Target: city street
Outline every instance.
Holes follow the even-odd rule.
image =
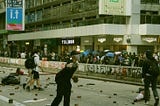
[[[139,94],[137,93],[136,93],[141,86],[131,85],[119,83],[105,81],[88,79],[83,78],[79,78],[79,82],[77,83],[71,83],[73,84],[71,98],[71,106],[135,106],[145,106],[144,102],[143,100],[135,103],[133,103],[134,98]],[[29,92],[23,89],[22,85],[0,85],[0,106],[51,106],[48,104],[50,104],[56,95],[56,85],[54,81],[55,74],[41,73],[41,82],[42,86],[44,89],[44,91],[32,90]],[[0,67],[0,76],[1,78],[7,75],[11,72],[15,72],[16,68],[14,68]],[[153,105],[154,102],[152,93],[151,92],[151,97],[150,106],[154,106]],[[26,75],[22,75],[23,79],[26,79],[27,77]],[[63,106],[63,102],[61,102],[60,106]],[[27,73],[26,69],[24,73]],[[158,88],[158,92],[160,93],[160,91]],[[13,99],[13,104],[12,102]],[[10,101],[11,103],[8,102]]]

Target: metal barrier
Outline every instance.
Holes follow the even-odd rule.
[[[98,74],[105,75],[105,77],[107,77],[117,79],[128,78],[132,78],[132,79],[136,80],[141,78],[142,70],[142,68],[140,67],[123,66],[115,65],[111,65],[95,64],[89,64],[79,63],[78,71],[81,72],[88,73],[86,74],[91,74],[95,73]],[[65,66],[65,62],[51,61],[47,61],[41,60],[43,61],[39,61],[41,62],[41,66],[46,68],[53,69],[53,70],[56,69],[60,70],[61,69]],[[24,65],[25,59],[16,58],[18,59],[13,58],[1,57],[0,58],[0,62],[3,63],[11,64]],[[127,80],[129,79],[125,79]]]
[[[122,79],[122,77],[138,78],[141,78],[142,70],[142,68],[140,67],[122,66],[116,65],[109,65],[93,64],[83,64],[84,68],[84,72],[89,72],[94,73],[105,74],[106,76],[109,75],[114,75],[114,78],[117,78],[119,75]]]

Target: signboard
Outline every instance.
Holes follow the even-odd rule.
[[[7,3],[6,6],[6,30],[22,31],[24,30],[24,13],[25,15],[24,9],[25,11],[24,6],[24,1],[26,0],[7,0],[6,3]]]
[[[131,3],[132,5],[132,0],[99,0],[99,14],[114,15],[123,15],[127,16],[131,15],[131,10],[132,6]]]
[[[60,44],[65,45],[75,45],[75,44],[79,45],[80,43],[80,39],[78,38],[64,38],[60,39]]]

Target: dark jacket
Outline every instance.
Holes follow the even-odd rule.
[[[147,76],[151,76],[149,73],[150,73],[149,70],[151,62],[155,62],[157,64],[159,63],[152,57],[149,58],[147,58],[143,61],[142,72],[142,78],[145,78]],[[152,76],[155,77],[155,78],[159,75],[154,75],[156,76]]]
[[[57,84],[57,86],[62,86],[60,87],[64,88],[64,91],[66,88],[66,90],[71,88],[72,87],[71,83],[71,79],[78,66],[77,63],[73,63],[72,67],[67,67],[67,66],[61,70],[61,71],[56,74],[55,80]]]

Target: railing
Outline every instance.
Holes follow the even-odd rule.
[[[111,65],[93,64],[89,64],[79,63],[79,68],[78,66],[77,74],[80,74],[82,78],[83,75],[86,76],[94,78],[97,77],[95,78],[107,79],[116,81],[120,81],[124,83],[128,83],[128,82],[133,84],[142,84],[141,80],[142,68],[140,67],[125,66],[115,65]],[[65,65],[65,62],[53,61],[47,61],[41,60],[43,61],[40,61],[42,67],[49,69],[45,71],[53,72],[61,70]],[[8,64],[24,66],[25,59],[15,58],[0,57],[0,63],[4,63]],[[159,76],[158,83],[158,87],[160,87],[160,78]]]
[[[114,78],[118,79],[119,77],[122,78],[130,78],[128,77],[133,78],[139,79],[141,78],[142,68],[140,67],[123,66],[115,65],[110,65],[94,64],[89,64],[79,63],[78,72],[80,72],[88,74],[98,74],[102,75],[106,77],[107,76],[114,76]],[[53,61],[42,61],[44,60],[40,61],[41,62],[41,66],[47,68],[52,69],[56,69],[60,70],[61,69],[65,66],[65,62]],[[0,57],[0,62],[3,63],[11,64],[24,65],[25,59],[14,58]]]

